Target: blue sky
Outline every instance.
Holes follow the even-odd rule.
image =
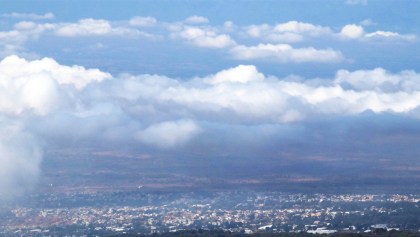
[[[419,1],[383,1],[361,0],[326,1],[203,1],[36,1],[2,1],[0,9],[0,116],[0,152],[4,166],[0,178],[12,177],[0,183],[0,189],[19,194],[42,175],[43,154],[66,150],[114,153],[116,157],[127,154],[155,159],[162,156],[197,162],[196,157],[208,159],[210,165],[225,164],[226,158],[241,161],[249,168],[262,161],[275,165],[289,162],[295,164],[314,163],[314,169],[329,167],[332,172],[342,173],[342,164],[362,167],[378,161],[387,173],[391,163],[396,171],[409,166],[414,167],[413,176],[419,178],[418,143],[420,139],[420,88]],[[295,175],[310,175],[306,168]]]
[[[201,76],[242,63],[256,64],[267,73],[282,76],[297,74],[312,77],[333,75],[337,69],[371,69],[377,67],[382,67],[395,72],[407,69],[415,69],[420,47],[416,47],[417,41],[377,38],[373,40],[339,40],[328,37],[312,37],[292,44],[304,47],[314,47],[320,49],[329,48],[341,52],[345,60],[328,63],[278,63],[267,60],[235,60],[221,50],[214,50],[203,47],[193,47],[178,40],[167,40],[168,32],[162,32],[162,23],[170,24],[182,21],[191,16],[201,16],[209,20],[203,25],[214,27],[222,33],[226,33],[240,44],[261,43],[261,39],[243,37],[244,29],[238,29],[234,32],[222,32],[223,23],[229,21],[238,27],[267,24],[272,25],[294,21],[330,28],[335,33],[339,33],[344,26],[353,24],[363,27],[367,34],[379,31],[393,32],[403,35],[419,35],[418,23],[419,17],[415,10],[420,7],[418,1],[342,1],[243,1],[241,5],[234,1],[180,1],[175,4],[171,1],[107,1],[105,5],[100,1],[87,1],[82,4],[77,4],[73,1],[40,1],[36,6],[24,1],[4,1],[1,11],[3,15],[14,13],[29,13],[41,15],[52,13],[54,18],[39,20],[44,23],[60,22],[69,24],[82,19],[104,19],[113,25],[124,24],[132,18],[138,16],[155,18],[159,26],[141,30],[151,34],[158,34],[165,38],[157,41],[133,37],[129,39],[125,37],[110,37],[104,34],[100,37],[74,37],[70,38],[51,37],[51,32],[46,32],[36,40],[28,40],[25,46],[39,57],[49,56],[65,64],[79,64],[91,67],[97,67],[116,74],[125,72],[144,73],[155,73],[181,77]],[[17,22],[30,20],[23,17],[4,17],[1,22],[4,30],[11,30],[12,25]],[[69,50],[73,47],[80,49],[85,46],[84,52],[89,58],[81,52],[62,52],[64,43]],[[95,52],[92,49],[95,44],[113,47],[112,51],[108,49]],[[115,67],[106,67],[112,59]],[[195,66],[184,69],[183,63]],[[99,61],[105,55],[108,63]],[[145,66],[154,62],[159,65]],[[174,66],[174,61],[179,63]]]

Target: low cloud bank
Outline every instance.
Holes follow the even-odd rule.
[[[60,144],[63,148],[71,141],[73,146],[94,146],[98,144],[126,144],[158,150],[173,150],[180,149],[199,139],[215,144],[221,139],[226,143],[218,142],[227,148],[233,140],[221,138],[214,132],[224,130],[232,125],[237,128],[234,132],[238,137],[235,146],[242,142],[244,147],[248,145],[246,139],[241,139],[241,134],[257,139],[261,136],[269,136],[280,131],[271,129],[276,126],[282,127],[281,131],[291,131],[285,128],[318,120],[345,117],[349,120],[367,112],[379,115],[389,115],[417,120],[419,116],[420,96],[420,74],[414,71],[389,72],[381,68],[354,71],[340,70],[333,79],[307,79],[294,76],[283,78],[265,75],[252,65],[239,65],[202,78],[192,78],[188,80],[179,80],[157,75],[127,75],[114,76],[96,69],[88,69],[78,66],[64,66],[49,58],[30,61],[12,55],[0,61],[0,162],[0,197],[8,198],[22,193],[34,183],[39,175],[43,144]],[[226,136],[227,131],[220,135]]]

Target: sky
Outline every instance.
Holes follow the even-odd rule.
[[[187,162],[201,167],[224,166],[235,168],[238,163],[245,174],[259,163],[271,164],[273,174],[276,167],[286,163],[304,167],[297,173],[302,176],[314,174],[317,168],[339,174],[349,166],[363,167],[378,163],[386,173],[410,169],[412,180],[420,177],[419,147],[420,135],[420,28],[419,1],[364,0],[320,1],[260,1],[255,0],[233,1],[182,0],[178,1],[36,1],[5,1],[0,2],[0,195],[4,198],[20,195],[34,187],[43,174],[42,165],[47,155],[59,151],[100,153],[118,157],[122,154],[150,159],[169,157],[168,163]],[[313,170],[306,165],[313,164]]]

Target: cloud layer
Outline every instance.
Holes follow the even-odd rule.
[[[278,133],[263,125],[269,124],[281,126],[302,122],[304,124],[316,120],[322,121],[326,119],[357,116],[366,112],[378,114],[389,114],[402,117],[419,118],[420,94],[420,74],[414,71],[404,71],[397,73],[391,73],[381,68],[353,71],[341,70],[331,79],[304,79],[295,77],[281,78],[265,75],[251,65],[243,65],[223,70],[212,75],[186,80],[178,80],[156,75],[123,75],[116,77],[96,69],[88,69],[78,66],[63,66],[49,58],[30,61],[11,55],[0,62],[0,85],[1,95],[0,114],[1,121],[0,151],[2,167],[0,187],[4,198],[7,192],[12,195],[20,193],[28,187],[38,177],[41,157],[40,141],[53,147],[73,146],[94,148],[98,146],[117,144],[129,144],[134,147],[169,150],[186,146],[194,140],[209,134],[214,130],[226,129],[230,124],[243,125],[245,130],[236,130],[238,134],[248,134],[250,129],[257,129],[257,136]],[[216,137],[206,137],[211,140],[220,139]]]
[[[78,66],[63,66],[49,58],[30,61],[11,55],[0,62],[1,82],[0,86],[1,96],[0,112],[6,116],[45,116],[61,114],[73,115],[81,120],[103,115],[124,119],[130,119],[138,127],[138,134],[149,131],[160,131],[161,127],[172,128],[177,127],[193,134],[198,129],[197,120],[212,120],[220,122],[233,121],[240,123],[254,120],[260,123],[285,123],[311,119],[315,116],[340,116],[354,115],[370,111],[377,113],[394,113],[403,116],[417,116],[416,109],[420,104],[420,75],[414,71],[404,71],[397,73],[391,73],[381,68],[353,71],[339,70],[333,79],[297,79],[293,77],[283,79],[262,74],[254,65],[242,65],[224,70],[209,76],[187,80],[178,80],[156,75],[123,75],[116,77],[96,69],[88,69]],[[162,142],[168,141],[170,146],[177,143],[163,137]],[[181,140],[186,137],[180,133]],[[112,119],[113,124],[120,122]]]

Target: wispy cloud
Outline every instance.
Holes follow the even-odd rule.
[[[273,26],[268,24],[257,25],[253,25],[245,27],[246,33],[251,37],[256,38],[260,38],[267,42],[298,42],[303,40],[308,37],[318,37],[327,36],[333,33],[330,28],[303,22],[293,21],[288,21],[290,22],[281,23]]]
[[[142,27],[149,27],[155,25],[157,23],[157,19],[152,17],[147,17],[135,16],[137,17],[132,17],[129,21],[129,25],[133,26]]]
[[[282,63],[293,62],[301,63],[304,62],[339,62],[344,60],[344,56],[338,51],[331,49],[316,49],[311,47],[309,48],[294,48],[290,45],[286,44],[260,44],[256,46],[237,46],[231,49],[231,53],[234,58],[244,60],[253,60],[251,59],[277,61]]]
[[[66,37],[89,36],[95,36],[114,35],[127,36],[140,35],[141,32],[137,30],[124,27],[113,27],[109,21],[100,19],[95,19],[90,18],[86,19],[81,19],[76,23],[62,24],[58,24],[55,31],[57,35]]]
[[[185,18],[185,23],[190,24],[200,24],[209,23],[209,20],[206,18],[201,16],[193,15],[195,16],[191,16],[186,19]]]
[[[368,0],[345,0],[345,4],[350,5],[366,5],[368,4]]]
[[[24,19],[33,20],[37,20],[54,19],[54,17],[55,17],[53,13],[49,12],[42,15],[37,14],[33,13],[20,13],[12,12],[14,13],[4,14],[0,15],[3,17],[13,18]]]
[[[343,39],[352,39],[373,40],[377,39],[388,40],[400,40],[411,41],[416,40],[417,37],[413,34],[400,34],[396,32],[386,31],[380,30],[372,32],[365,32],[364,28],[362,26],[354,24],[349,24],[344,26],[343,26],[339,34],[339,36]]]

